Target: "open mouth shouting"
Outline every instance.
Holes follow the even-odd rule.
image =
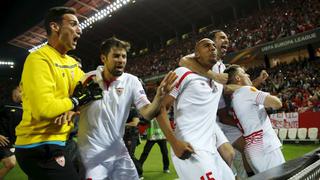
[[[72,45],[76,46],[77,44],[77,42],[80,37],[80,35],[79,37],[78,35],[74,37],[73,40]]]
[[[221,51],[220,49],[221,53],[221,54],[225,55],[227,51],[228,45],[226,44],[222,44],[221,47]]]

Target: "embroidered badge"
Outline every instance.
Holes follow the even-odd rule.
[[[116,91],[119,97],[122,93],[123,93],[124,89],[125,88],[116,88]]]
[[[65,165],[65,160],[64,156],[58,156],[60,157],[55,157],[56,162],[61,166],[64,167]]]

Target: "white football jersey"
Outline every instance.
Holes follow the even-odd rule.
[[[215,134],[217,124],[215,123],[218,104],[222,93],[223,87],[222,85],[209,79],[192,72],[189,69],[182,67],[175,69],[175,72],[178,76],[177,83],[175,87],[170,94],[170,95],[176,99],[174,105],[174,113],[176,125],[175,132],[178,139],[188,142],[192,145],[195,150],[205,150],[211,152],[216,152],[216,148],[215,146],[216,142],[214,134]]]
[[[271,122],[266,112],[264,105],[263,106],[266,96],[270,94],[265,92],[260,91],[253,87],[249,86],[244,86],[236,90],[233,94],[232,100],[232,104],[236,117],[239,122],[239,128],[243,130],[243,134],[246,144],[245,149],[246,153],[253,156],[257,156],[257,153],[267,153],[279,148],[281,144],[277,136],[272,128]]]
[[[103,98],[90,103],[81,109],[79,125],[79,129],[78,142],[80,150],[82,153],[85,163],[87,160],[94,161],[94,158],[98,158],[97,156],[99,149],[105,149],[103,153],[103,159],[107,159],[109,157],[117,158],[126,153],[127,151],[122,139],[125,128],[125,124],[129,114],[131,105],[134,104],[138,109],[150,103],[140,82],[137,77],[127,73],[123,73],[120,77],[111,82],[104,81],[102,77],[103,66],[99,66],[97,70],[87,73],[85,77],[93,77],[95,80],[103,90]],[[94,147],[99,146],[99,148]]]
[[[221,60],[217,61],[217,63],[212,67],[212,71],[216,72],[217,73],[223,73],[226,68],[226,67],[222,60]]]

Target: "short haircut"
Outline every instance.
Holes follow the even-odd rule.
[[[228,79],[227,84],[231,84],[234,83],[235,75],[236,77],[239,68],[241,68],[241,66],[234,64],[233,64],[229,66],[224,70],[225,71],[223,72],[228,74]]]
[[[202,38],[196,42],[195,49],[194,51],[197,52],[198,50],[198,48],[201,42],[207,40],[213,41],[209,38]]]
[[[216,34],[219,32],[223,32],[223,31],[219,29],[216,29],[211,31],[210,30],[209,35],[211,38],[212,36],[214,40],[216,38]]]
[[[48,36],[51,35],[51,31],[50,24],[52,22],[61,23],[62,19],[62,16],[65,14],[76,14],[76,10],[74,8],[66,7],[60,6],[62,7],[54,7],[50,9],[46,15],[44,24],[45,26],[46,31]]]
[[[100,54],[106,55],[110,52],[111,48],[115,47],[118,48],[122,48],[126,50],[128,52],[130,48],[130,43],[121,40],[116,38],[117,37],[113,37],[109,38],[102,42],[100,49]]]

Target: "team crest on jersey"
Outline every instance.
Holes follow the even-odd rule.
[[[124,89],[125,88],[116,88],[116,92],[118,95],[119,96],[123,93]]]
[[[65,160],[64,156],[58,156],[60,157],[55,157],[55,161],[61,166],[64,167],[65,165]]]
[[[257,90],[255,87],[251,87],[250,90],[254,92],[258,91]]]

